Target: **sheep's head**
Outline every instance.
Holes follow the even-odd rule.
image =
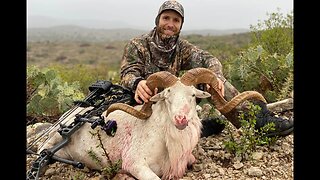
[[[154,96],[149,100],[154,102],[163,101],[164,103],[163,107],[165,107],[168,114],[170,118],[174,124],[178,129],[182,130],[187,126],[189,121],[196,116],[197,116],[196,107],[196,98],[206,98],[212,96],[208,93],[197,89],[193,86],[187,86],[183,84],[179,81],[178,81],[173,85],[171,86],[164,89],[164,90]]]
[[[178,80],[178,78],[172,74],[166,71],[161,71],[153,74],[148,77],[146,83],[149,88],[153,93],[155,89],[156,88],[164,88],[169,87],[176,83]],[[151,116],[152,112],[152,111],[151,107],[153,103],[154,102],[150,101],[148,103],[144,103],[140,111],[139,111],[128,105],[123,103],[116,103],[111,105],[107,110],[105,116],[106,116],[110,113],[116,110],[122,110],[140,119],[146,119]]]
[[[157,95],[150,101],[142,106],[141,110],[139,111],[128,105],[121,103],[116,103],[111,105],[108,109],[106,113],[106,116],[113,111],[120,109],[140,119],[146,119],[151,116],[152,112],[152,108],[151,107],[153,103],[153,102],[157,100],[155,99],[164,98],[166,93],[168,93],[168,86],[171,92],[172,88],[178,82],[181,84],[176,87],[184,89],[186,85],[181,79],[181,83],[178,78],[172,74],[166,71],[161,71],[153,74],[148,77],[146,82],[151,91],[154,91],[155,88],[162,89],[166,89],[167,87],[167,91],[164,91],[158,95]],[[196,96],[200,97],[204,95],[200,93],[203,93],[208,96],[210,94],[198,90],[191,85],[187,84],[188,88],[194,89],[193,90],[192,94],[190,95],[195,94],[194,101]],[[180,119],[184,119],[184,117],[180,115]],[[184,84],[184,87],[182,87],[182,84]],[[179,119],[179,116],[176,117]]]

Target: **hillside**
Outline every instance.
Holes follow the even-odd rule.
[[[120,62],[125,45],[131,37],[143,33],[138,31],[130,31],[102,30],[82,31],[85,30],[75,26],[73,32],[69,26],[69,31],[64,31],[65,33],[54,32],[55,30],[59,31],[65,27],[55,28],[33,30],[29,32],[27,46],[27,63],[30,65],[35,65],[43,67],[52,64],[63,64],[63,66],[71,66],[77,64],[94,66],[101,65],[103,66],[112,64],[118,67]],[[194,35],[188,35],[182,36],[195,45],[208,51],[217,57],[222,61],[228,59],[232,56],[237,54],[239,50],[245,48],[251,40],[250,33],[239,33],[241,34],[236,34],[216,36]]]
[[[74,42],[95,42],[116,41],[127,40],[138,35],[148,32],[144,30],[123,28],[113,29],[108,29],[88,28],[80,26],[70,25],[65,25],[61,26],[46,27],[32,28],[27,28],[27,36],[28,42],[50,41],[61,42],[73,41]],[[235,34],[249,32],[245,29],[229,29],[227,30],[202,30],[182,31],[181,35],[192,35],[194,34],[208,36],[206,35],[213,36],[217,36]]]
[[[101,42],[112,41],[127,40],[133,37],[146,32],[146,31],[130,29],[96,29],[86,28],[78,26],[74,26],[68,25],[70,26],[58,26],[47,28],[28,28],[27,33],[28,42],[41,42],[45,41],[64,42]]]

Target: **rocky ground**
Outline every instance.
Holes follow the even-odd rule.
[[[292,134],[288,136],[278,138],[274,145],[268,146],[257,146],[256,149],[248,159],[242,159],[233,155],[226,150],[223,144],[224,141],[228,140],[229,134],[226,128],[218,135],[210,136],[206,138],[201,138],[200,141],[194,151],[197,161],[187,172],[181,180],[222,180],[232,180],[236,179],[241,180],[256,180],[260,179],[271,180],[292,180],[294,172],[293,169],[293,153],[294,145],[293,141],[294,135]],[[60,180],[64,179],[81,180],[103,180],[108,178],[101,173],[96,171],[92,171],[86,168],[82,169],[78,169],[66,164],[57,162],[50,165],[43,176],[39,179],[43,180],[47,179]],[[27,155],[27,170],[29,170],[31,163],[36,157],[35,155]],[[241,132],[241,128],[237,130],[230,126],[232,131],[236,136],[240,136]],[[286,112],[286,114],[281,114],[287,117],[293,116],[293,112]]]

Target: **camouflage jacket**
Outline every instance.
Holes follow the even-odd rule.
[[[180,76],[183,71],[198,67],[204,67],[210,69],[217,74],[218,77],[225,83],[225,79],[222,72],[222,66],[219,60],[207,52],[198,48],[189,42],[178,37],[177,41],[173,50],[160,50],[154,45],[153,40],[155,30],[154,28],[151,32],[135,38],[130,41],[125,47],[123,56],[121,64],[121,84],[135,92],[135,81],[139,79],[146,79],[150,75],[156,72],[161,71],[168,71],[177,76]]]

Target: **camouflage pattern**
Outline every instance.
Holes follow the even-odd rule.
[[[126,45],[124,52],[123,58],[121,64],[121,84],[129,89],[133,89],[133,84],[135,80],[141,77],[145,79],[150,75],[156,72],[166,70],[179,77],[183,71],[198,67],[204,67],[209,69],[216,73],[222,81],[226,81],[223,75],[222,70],[222,66],[219,60],[207,52],[198,48],[187,41],[180,38],[178,38],[177,42],[174,49],[170,49],[166,50],[154,47],[154,43],[155,28],[149,33],[133,39]],[[230,99],[234,96],[239,93],[230,83],[226,82],[225,85],[226,99]]]
[[[183,18],[184,16],[184,9],[182,5],[176,1],[172,0],[168,0],[170,1],[165,1],[161,6],[159,9],[158,14],[159,15],[165,10],[174,10],[178,12]]]
[[[158,13],[158,14],[155,20],[155,24],[158,25],[159,19],[160,16],[163,11],[168,10],[173,10],[180,14],[180,15],[182,18],[182,22],[183,24],[184,16],[184,9],[182,5],[176,1],[170,0],[169,1],[165,1],[160,7]]]

